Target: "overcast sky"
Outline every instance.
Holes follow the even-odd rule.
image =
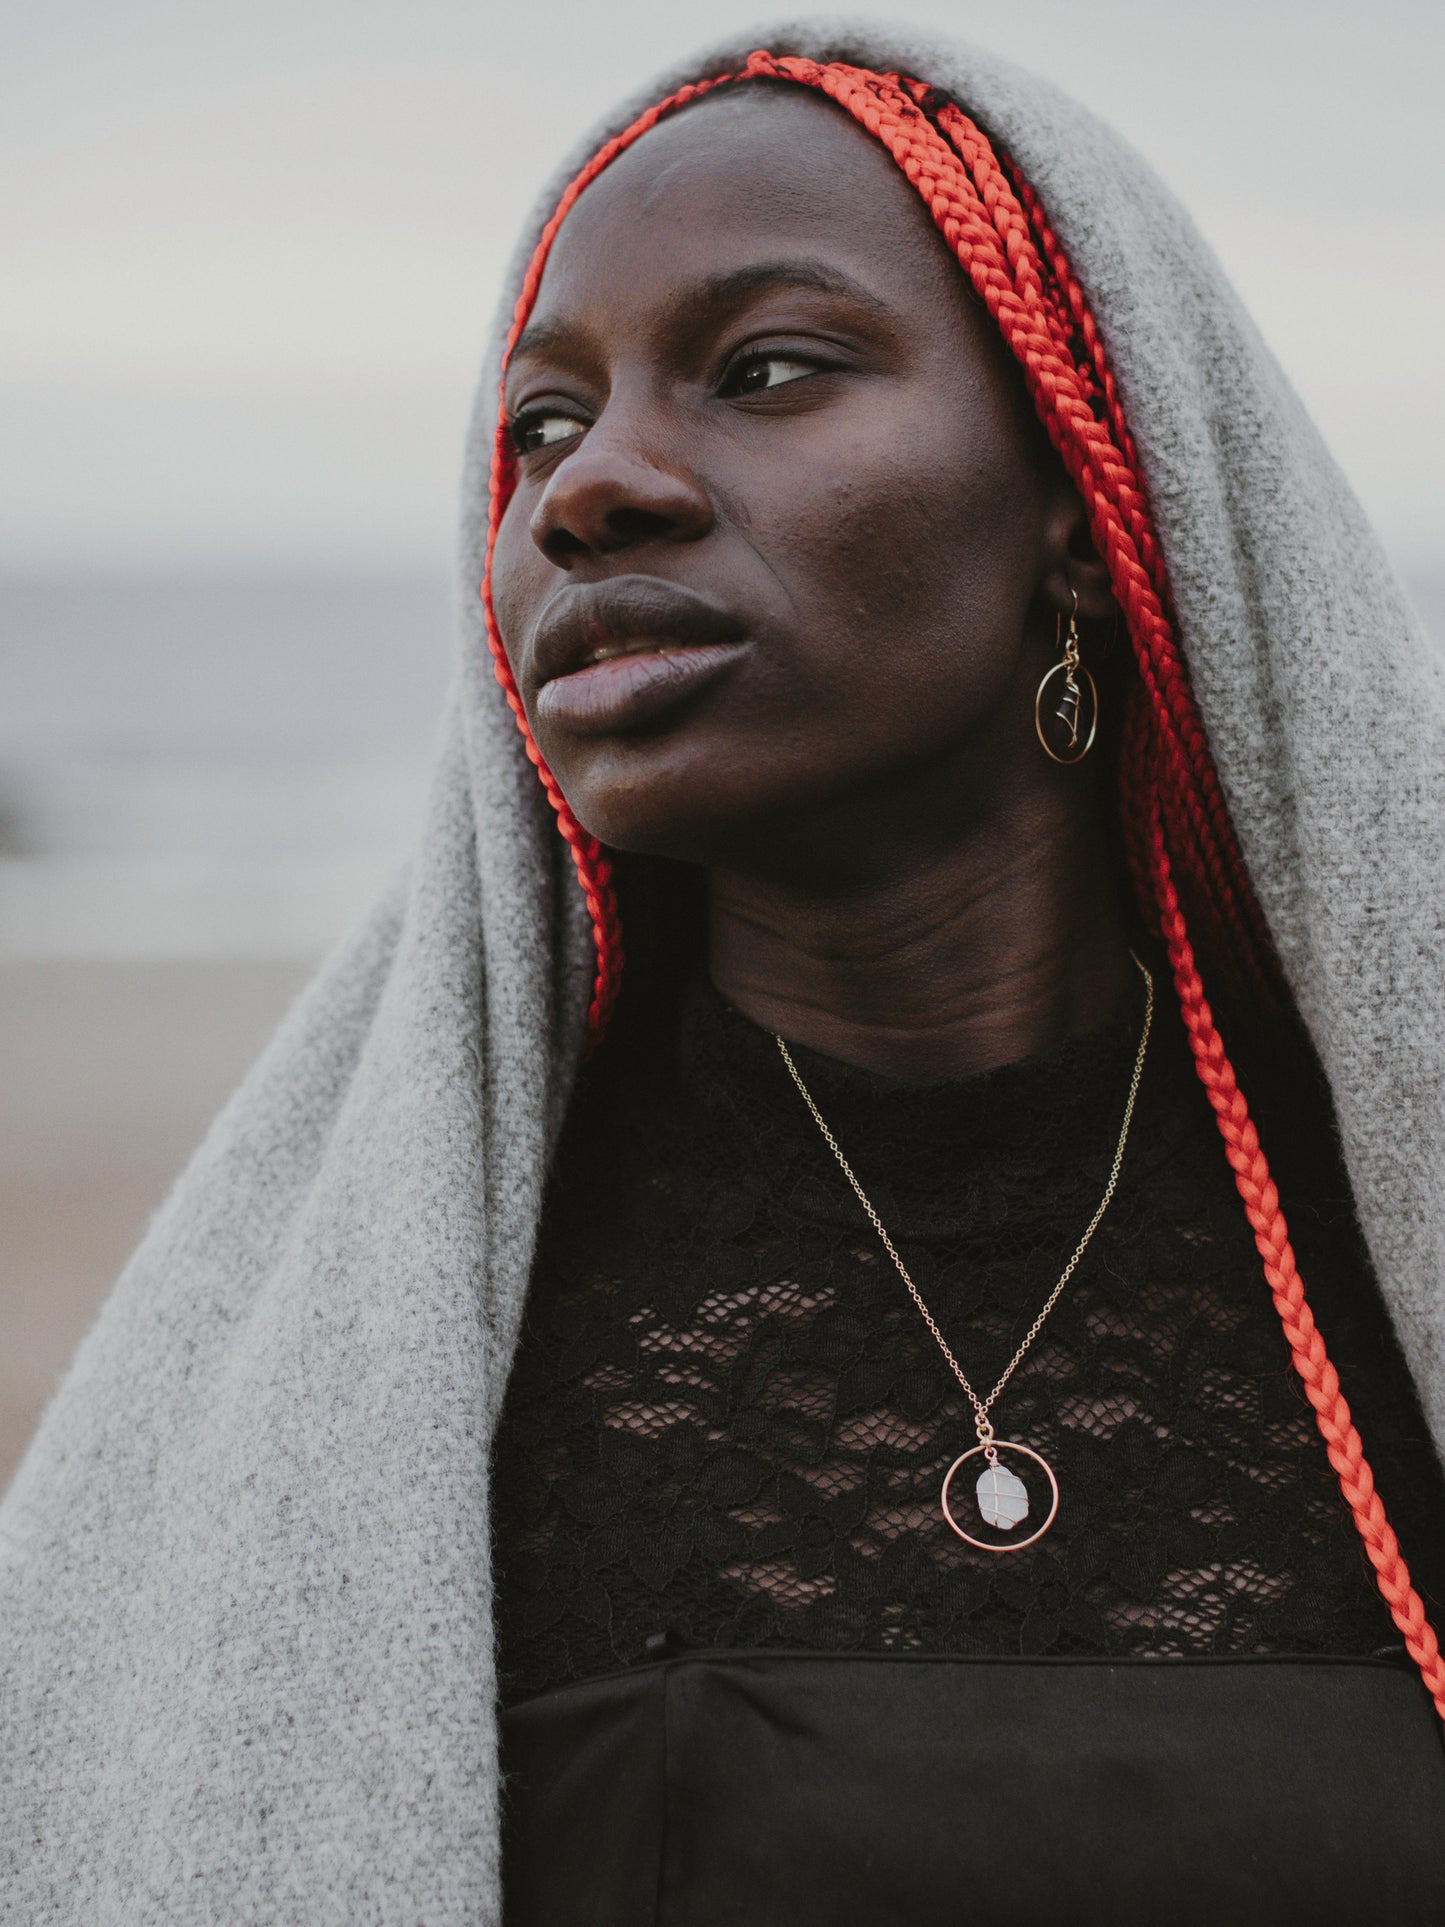
[[[608,102],[655,66],[759,14],[730,0],[559,0],[505,8],[475,0],[255,0],[240,8],[173,0],[47,0],[10,11],[0,44],[0,176],[6,181],[0,319],[0,563],[13,568],[442,567],[450,550],[461,430],[505,251],[537,185],[565,146]],[[1184,197],[1238,282],[1398,558],[1415,569],[1445,569],[1445,112],[1445,8],[1438,1],[1026,0],[991,6],[921,2],[895,14],[958,32],[1043,70],[1115,122]]]

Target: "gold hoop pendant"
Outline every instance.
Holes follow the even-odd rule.
[[[942,1510],[947,1523],[960,1538],[973,1547],[991,1553],[1009,1553],[1030,1547],[1048,1532],[1058,1512],[1060,1490],[1050,1465],[1037,1451],[1018,1442],[987,1440],[964,1452],[953,1462],[944,1478],[941,1495]],[[982,1454],[987,1463],[974,1492],[981,1516],[1001,1530],[1010,1531],[1029,1516],[1028,1492],[1021,1481],[998,1462],[999,1453],[1019,1453],[1039,1467],[1047,1481],[1050,1502],[1046,1518],[1033,1532],[1023,1539],[996,1542],[979,1538],[959,1524],[950,1505],[950,1488],[960,1468]],[[986,1494],[983,1488],[992,1473],[994,1489]],[[1022,1510],[1018,1510],[1018,1498],[1014,1486],[1022,1496]]]
[[[1035,700],[1035,726],[1041,746],[1056,763],[1068,766],[1081,762],[1092,748],[1096,737],[1099,707],[1097,688],[1090,671],[1081,663],[1067,657],[1051,667],[1040,682]],[[1046,692],[1053,680],[1062,675],[1065,679],[1057,717],[1069,731],[1068,753],[1061,754],[1050,743],[1043,724],[1043,705]],[[1081,740],[1079,710],[1084,699],[1080,681],[1087,685],[1089,723],[1087,736]]]

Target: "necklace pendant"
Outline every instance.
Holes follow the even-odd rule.
[[[944,1518],[956,1534],[974,1548],[995,1554],[1023,1549],[1036,1543],[1050,1528],[1058,1511],[1059,1491],[1053,1471],[1042,1455],[1024,1444],[988,1438],[955,1459],[944,1478],[941,1497]],[[962,1468],[981,1456],[984,1462],[973,1485],[977,1516],[961,1508],[963,1521],[954,1508],[958,1497],[953,1490],[955,1478]],[[1020,1525],[1043,1514],[1033,1531],[1017,1536]]]
[[[999,1462],[996,1448],[990,1448],[986,1456],[990,1461],[979,1475],[975,1487],[978,1508],[986,1523],[1002,1531],[1011,1532],[1027,1518],[1030,1509],[1027,1488],[1015,1474]]]

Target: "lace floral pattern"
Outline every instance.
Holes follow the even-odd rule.
[[[788,1079],[772,1041],[701,986],[674,1027],[616,1037],[595,1060],[570,1117],[551,1187],[526,1323],[498,1438],[494,1475],[500,1664],[509,1701],[681,1646],[1157,1657],[1191,1654],[1366,1653],[1396,1645],[1289,1359],[1215,1129],[1166,1001],[1150,1050],[1119,1190],[1083,1264],[994,1412],[1000,1435],[1031,1442],[1053,1462],[1063,1496],[1054,1530],[1026,1553],[1004,1559],[971,1550],[946,1527],[937,1502],[943,1471],[974,1439],[968,1406]],[[891,1085],[804,1052],[799,1066],[966,1369],[989,1385],[1036,1313],[1103,1190],[1140,1020],[1134,1009],[1097,1034],[967,1083],[920,1090]],[[1409,1555],[1398,1493],[1438,1542],[1445,1490],[1358,1240],[1328,1143],[1304,1159],[1309,1192],[1294,1205],[1306,1277]]]

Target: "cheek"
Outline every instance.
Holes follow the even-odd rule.
[[[864,423],[844,443],[807,465],[810,479],[779,490],[762,513],[775,531],[769,560],[805,621],[803,642],[837,694],[854,684],[876,690],[879,671],[910,701],[925,693],[952,712],[971,707],[1012,674],[1038,577],[1044,493],[1017,435],[967,409],[917,408],[901,416],[896,409],[869,434]]]
[[[505,511],[497,534],[492,567],[492,602],[497,625],[514,672],[520,671],[520,648],[535,619],[546,590],[546,579],[550,571],[530,535],[529,514],[517,491]]]

